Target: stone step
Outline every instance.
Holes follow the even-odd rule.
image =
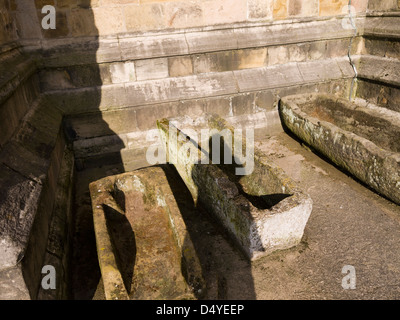
[[[59,90],[50,91],[45,94],[51,101],[55,105],[68,115],[81,114],[90,112],[101,111],[148,105],[156,103],[178,101],[237,94],[269,89],[274,89],[307,84],[324,82],[354,77],[354,72],[346,57],[336,59],[302,62],[296,62],[268,67],[221,72],[214,72],[187,76],[132,82],[121,84],[106,85],[99,87]]]

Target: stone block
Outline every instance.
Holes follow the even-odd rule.
[[[222,72],[227,71],[234,70],[238,69],[238,65],[237,56],[234,51],[224,51],[211,53],[201,54],[197,55],[193,57],[193,66],[195,74],[203,73],[216,72]]]
[[[246,21],[247,17],[247,1],[218,0],[214,0],[210,1],[202,1],[201,3],[204,19],[204,26],[216,25],[223,24],[242,22]]]
[[[76,40],[72,41],[69,41],[65,39],[59,41],[57,40],[46,40],[42,42],[43,50],[43,54],[42,67],[60,67],[89,64],[100,63],[104,62],[105,58],[111,59],[112,55],[115,61],[115,56],[119,54],[119,50],[113,50],[113,44],[117,43],[117,41],[107,41],[107,49],[104,42],[95,37],[90,37],[80,41]]]
[[[178,115],[178,104],[174,103],[167,104],[161,104],[155,105],[151,107],[144,107],[138,108],[136,113],[138,126],[139,130],[147,130],[156,128],[157,120],[162,114],[162,117],[172,117]]]
[[[50,5],[54,6],[55,5],[55,1],[53,0],[38,0],[34,1],[36,8],[41,10],[45,5]]]
[[[136,131],[138,126],[136,112],[135,108],[125,108],[118,111],[111,111],[102,113],[102,119],[108,126],[108,130],[111,130],[111,132],[117,134],[121,134]],[[104,134],[108,134],[105,131]]]
[[[105,38],[100,38],[97,43],[97,49],[95,53],[89,51],[87,59],[91,62],[96,62],[98,63],[119,61],[123,60],[121,57],[121,53],[119,39],[113,38],[108,39],[106,36]]]
[[[333,58],[347,56],[350,44],[350,40],[348,39],[341,39],[337,40],[333,40],[327,41],[326,56],[326,58]]]
[[[309,44],[307,43],[305,44],[299,44],[289,45],[288,48],[289,61],[292,62],[299,62],[306,61],[307,59],[307,54],[309,51]]]
[[[309,44],[309,50],[307,56],[307,60],[316,60],[325,58],[326,54],[327,46],[327,41],[317,41]]]
[[[275,93],[271,90],[266,90],[264,91],[260,91],[256,93],[255,98],[255,107],[258,109],[262,109],[266,111],[270,111],[274,109],[275,109],[276,106],[279,99]]]
[[[68,92],[62,92],[60,95],[60,92],[50,92],[46,94],[46,98],[49,103],[63,111],[64,113],[71,114],[86,113],[94,110],[98,110],[100,102],[100,88],[85,88],[78,90],[71,90]]]
[[[164,8],[161,4],[157,3],[148,3],[140,5],[125,5],[123,11],[125,24],[127,32],[141,32],[145,31],[158,30],[167,28]]]
[[[182,2],[176,2],[166,1],[164,6],[166,23],[167,27],[172,28],[188,28],[200,26],[204,25],[204,20],[207,18],[203,16],[203,9],[200,1]]]
[[[84,36],[94,36],[99,35],[99,31],[96,25],[94,15],[92,9],[87,9],[77,8],[79,9],[74,9],[70,11],[71,36],[75,37]]]
[[[112,83],[116,84],[121,83],[136,81],[136,75],[135,66],[134,62],[116,62],[109,65],[111,78]]]
[[[302,78],[307,82],[316,82],[342,78],[343,74],[337,63],[330,60],[321,60],[317,61],[312,61],[304,63],[299,63],[298,65]]]
[[[72,4],[76,1],[72,0],[57,0],[57,8],[70,8],[71,4]]]
[[[21,269],[18,265],[17,267],[9,268],[0,271],[0,300],[30,300],[30,296],[25,283]]]
[[[396,10],[398,7],[398,0],[369,0],[368,3],[368,10],[371,11],[387,11]]]
[[[188,54],[188,46],[184,34],[171,34],[169,35],[157,35],[150,37],[120,37],[119,40],[122,60],[133,60],[144,59],[167,56],[183,55]]]
[[[179,77],[183,76],[192,75],[193,73],[193,69],[192,58],[189,56],[182,56],[180,57],[170,57],[168,58],[168,62],[169,76],[172,77]]]
[[[392,42],[387,42],[387,46],[385,54],[386,57],[400,60],[400,42],[394,41]]]
[[[333,16],[345,14],[347,13],[348,0],[319,0],[319,15],[322,16]]]
[[[268,48],[268,65],[270,66],[278,64],[284,64],[288,62],[289,62],[289,52],[287,46],[281,46]]]
[[[176,101],[184,99],[194,99],[202,97],[213,96],[235,93],[237,92],[236,82],[232,73],[230,72],[219,72],[221,73],[203,74],[192,76],[152,80],[126,84],[126,100],[130,106],[148,104],[156,102],[165,102]]]
[[[2,164],[0,167],[0,186],[1,190],[0,203],[0,231],[1,236],[0,247],[0,270],[10,267],[16,266],[22,258],[29,239],[29,236],[34,219],[36,215],[40,194],[42,189],[41,185],[8,168]]]
[[[144,80],[157,79],[167,78],[169,74],[168,71],[168,58],[156,58],[158,59],[153,59],[139,60],[135,61],[136,72],[136,76],[138,81]]]
[[[19,37],[23,39],[34,39],[41,38],[42,34],[42,31],[40,22],[43,17],[41,13],[37,15],[34,6],[34,2],[28,1],[27,3],[23,3],[23,6],[19,5],[16,13],[16,17],[17,27],[19,31]]]
[[[98,70],[99,78],[101,82],[101,84],[106,85],[111,84],[112,82],[110,67],[110,64],[106,63],[100,63],[102,64],[98,64]]]
[[[255,94],[253,93],[244,93],[246,94],[242,94],[236,95],[231,97],[231,101],[233,112],[233,116],[238,116],[246,114],[253,114],[255,111]]]
[[[247,19],[250,20],[259,20],[272,19],[273,8],[272,7],[273,1],[269,0],[248,0],[247,3]]]
[[[368,11],[367,10],[369,0],[352,0],[351,3],[351,5],[355,8],[356,12],[360,12],[360,13]]]
[[[21,120],[29,108],[29,104],[23,94],[23,91],[20,86],[15,92],[14,95],[4,102],[0,109],[0,146],[3,146],[11,137],[19,126]]]
[[[234,71],[235,77],[236,77],[240,92],[245,92],[257,90],[262,90],[274,88],[278,88],[284,86],[295,85],[300,83],[304,81],[302,77],[296,64],[290,64],[282,66],[275,66],[266,68],[248,69]]]
[[[44,69],[39,72],[40,78],[40,84],[43,91],[66,89],[74,88],[75,87],[72,82],[70,77],[66,70],[60,70],[58,69],[54,70]]]
[[[273,7],[273,16],[274,20],[278,20],[287,18],[288,14],[288,9],[287,4],[288,0],[274,0]]]
[[[224,30],[215,30],[198,32],[194,32],[186,33],[185,36],[187,42],[188,48],[190,53],[196,53],[213,52],[232,49],[237,49],[237,45],[236,36],[234,30],[230,29]]]
[[[92,8],[94,19],[92,22],[98,30],[98,34],[102,36],[103,35],[113,35],[127,31],[125,28],[123,10],[118,7],[98,7],[98,8]],[[125,14],[125,19],[127,17]]]
[[[222,117],[228,117],[233,116],[233,108],[230,97],[218,97],[216,98],[210,98],[205,100],[205,104],[204,109],[205,113],[212,114],[216,114]]]
[[[114,133],[110,128],[109,125],[110,118],[106,122],[103,118],[103,115],[110,117],[109,112],[103,112],[105,113],[98,112],[94,112],[86,115],[81,115],[72,117],[68,117],[67,123],[69,128],[74,131],[77,139],[86,139],[98,136],[109,135]],[[113,114],[113,112],[110,113]]]
[[[306,1],[298,0],[289,0],[288,8],[288,12],[289,16],[303,16],[307,17],[316,16],[319,14],[318,5],[318,0],[310,0]]]
[[[252,49],[248,49],[238,50],[236,53],[238,64],[237,68],[239,69],[243,69],[254,68],[263,67],[267,65],[267,48],[256,48]]]

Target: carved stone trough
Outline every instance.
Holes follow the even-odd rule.
[[[321,94],[308,94],[283,97],[280,103],[280,115],[285,126],[302,140],[340,167],[344,169],[379,193],[400,205],[400,113],[372,105],[364,100],[358,100],[352,102],[329,95]]]
[[[191,192],[194,200],[202,202],[208,210],[228,232],[249,259],[253,260],[279,249],[285,249],[295,246],[300,242],[303,235],[305,226],[312,210],[312,201],[284,171],[269,160],[267,156],[255,148],[251,130],[241,135],[223,119],[215,115],[208,115],[201,119],[192,120],[187,118],[164,119],[157,122],[161,137],[164,143],[168,162],[174,164],[186,185]],[[222,138],[220,150],[224,155],[224,161],[215,160],[214,155],[218,148],[214,144]]]
[[[104,287],[106,299],[110,300],[187,299],[194,299],[201,296],[205,289],[201,268],[197,255],[176,201],[169,186],[166,174],[162,167],[150,167],[132,172],[104,178],[90,184],[90,191],[92,203],[95,233],[98,256]]]

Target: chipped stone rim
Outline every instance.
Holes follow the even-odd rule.
[[[195,202],[201,200],[222,224],[244,254],[252,261],[278,250],[290,248],[298,244],[304,233],[304,229],[312,210],[313,201],[282,169],[271,161],[267,156],[254,146],[254,164],[259,173],[265,177],[274,177],[274,183],[279,183],[279,187],[263,186],[263,179],[257,182],[263,190],[259,192],[267,192],[266,187],[271,194],[276,193],[278,189],[288,196],[268,209],[257,208],[241,194],[234,192],[235,185],[223,170],[212,164],[200,164],[196,166],[182,153],[175,166],[191,193]],[[215,114],[204,115],[204,123],[211,129],[221,130],[225,129],[234,130],[226,120]],[[160,131],[164,145],[170,150],[168,134],[170,121],[177,121],[181,118],[165,119],[157,121],[157,125]],[[185,134],[185,128],[179,128],[179,123],[177,129]],[[243,139],[242,150],[246,148],[246,143]],[[198,154],[203,152],[198,148]],[[254,172],[248,176],[254,177]]]

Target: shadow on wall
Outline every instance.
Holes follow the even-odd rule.
[[[120,151],[115,151],[111,157],[112,163],[106,163],[97,158],[91,159],[91,167],[97,167],[101,169],[84,175],[85,179],[81,179],[76,187],[74,203],[74,220],[70,266],[70,298],[78,300],[103,299],[101,276],[96,249],[96,244],[88,184],[107,175],[101,167],[108,164],[112,164],[119,172],[124,172]],[[101,88],[103,81],[96,57],[100,44],[100,38],[90,0],[80,0],[76,11],[71,11],[69,18],[76,13],[74,20],[79,19],[79,23],[84,30],[90,30],[90,35],[82,35],[82,37],[90,36],[90,44],[87,48],[85,43],[82,47],[73,47],[71,51],[76,58],[65,68],[74,89],[79,89],[89,84],[91,93],[88,97],[77,94],[79,98],[74,101],[77,105],[73,109],[77,110],[78,104],[87,105],[86,99],[90,99],[91,111],[87,113],[67,114],[64,115],[64,124],[65,134],[70,142],[83,141],[86,137],[80,135],[81,130],[76,126],[85,126],[93,129],[93,123],[97,128],[101,128],[102,136],[113,136],[113,143],[121,148],[125,147],[123,142],[102,118],[100,108],[102,96]],[[63,32],[66,16],[63,11],[57,9],[57,26],[62,30],[46,30],[43,36],[49,38],[67,36]],[[78,174],[86,169],[84,164],[77,160],[76,167]],[[68,43],[64,49],[68,52]],[[68,0],[72,3],[77,3],[73,0]],[[43,55],[51,54],[49,51]],[[89,180],[86,179],[89,175]]]
[[[43,41],[51,48],[43,52],[44,65],[46,66],[46,58],[61,55],[69,55],[64,66],[58,67],[46,67],[40,72],[65,72],[68,76],[68,86],[58,102],[65,108],[64,121],[65,135],[70,143],[83,142],[93,143],[81,132],[87,132],[93,129],[100,131],[102,137],[113,137],[112,142],[113,155],[107,157],[107,162],[102,158],[93,157],[88,160],[91,168],[85,168],[87,162],[77,162],[78,178],[82,178],[76,186],[74,213],[74,226],[72,232],[72,251],[70,259],[70,298],[78,300],[103,299],[101,275],[97,254],[92,212],[88,184],[109,175],[106,168],[114,168],[113,174],[125,171],[121,154],[124,144],[103,118],[100,108],[102,97],[103,74],[97,62],[97,54],[99,50],[101,39],[96,23],[91,0],[80,0],[77,9],[66,13],[64,8],[57,8],[57,28],[53,30],[42,30]],[[199,255],[208,290],[204,298],[209,299],[256,299],[250,263],[234,246],[219,225],[208,216],[204,207],[198,206],[187,200],[192,198],[190,193],[172,166],[166,165],[166,172],[170,185],[188,228],[190,236]],[[78,28],[80,23],[83,30],[90,30],[90,34],[82,34],[82,39],[87,36],[90,41],[79,46],[75,40],[70,44],[66,41],[61,52],[51,46],[54,39],[58,40],[71,36],[70,24],[72,17],[75,22],[80,21],[74,28]],[[90,98],[90,112],[79,113],[79,104],[86,105]],[[35,1],[36,9],[40,10],[43,5],[54,4],[54,1]],[[131,260],[123,262],[129,270],[135,259],[134,255]],[[122,229],[131,230],[125,220],[120,222]],[[134,248],[135,240],[133,235],[129,241]],[[76,106],[68,106],[66,102],[73,102]],[[65,96],[70,94],[75,95],[73,99]],[[130,281],[125,281],[129,291]],[[67,0],[72,4],[77,0]],[[58,83],[61,88],[65,83]],[[91,94],[80,94],[84,91]],[[42,92],[46,91],[42,84]],[[98,146],[92,145],[93,150]]]

